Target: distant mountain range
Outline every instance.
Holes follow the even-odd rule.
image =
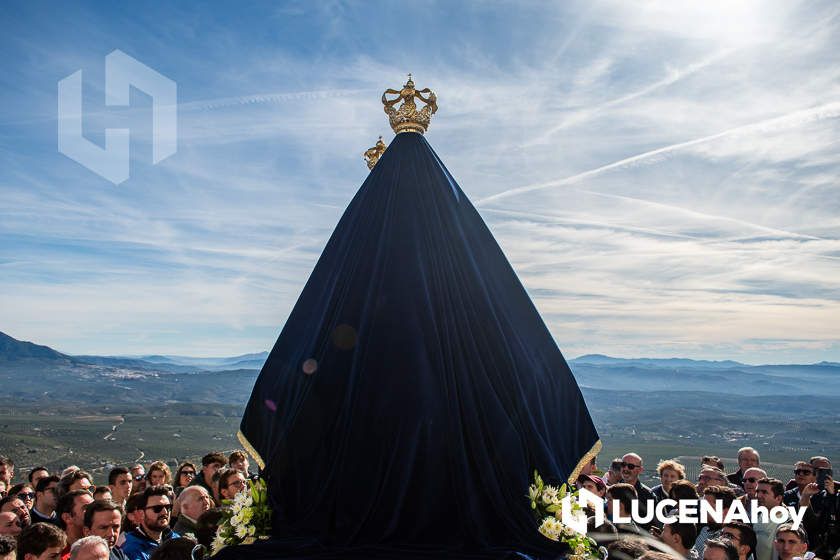
[[[257,375],[269,353],[264,352],[228,357],[204,358],[169,355],[113,356],[72,356],[58,352],[46,346],[18,340],[0,332],[0,372],[9,393],[24,401],[45,402],[55,399],[70,403],[75,398],[88,403],[94,396],[106,402],[137,402],[147,397],[160,403],[160,395],[165,395],[166,402],[245,404]],[[586,389],[638,393],[669,392],[716,393],[742,397],[818,395],[822,397],[840,397],[840,364],[826,362],[802,365],[748,365],[733,361],[710,361],[675,358],[663,359],[627,359],[591,354],[568,361],[580,386]],[[235,388],[230,391],[217,391],[221,385]]]

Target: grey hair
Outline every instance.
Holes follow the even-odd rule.
[[[77,560],[82,549],[91,546],[102,545],[110,556],[110,548],[107,541],[100,537],[94,535],[82,538],[73,543],[70,550],[70,560]]]

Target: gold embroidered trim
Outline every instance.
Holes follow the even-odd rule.
[[[593,457],[598,455],[602,448],[602,443],[600,439],[595,442],[595,443],[591,449],[583,457],[578,463],[576,467],[572,472],[568,479],[569,484],[575,484],[579,475],[583,468]]]
[[[261,469],[265,469],[265,462],[255,448],[251,444],[241,430],[237,432],[237,437],[239,441],[245,449],[252,457],[257,463]]]

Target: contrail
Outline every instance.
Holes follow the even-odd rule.
[[[639,90],[601,104],[589,109],[584,109],[564,120],[560,123],[548,130],[532,141],[525,144],[525,147],[546,143],[549,138],[559,131],[575,123],[585,120],[594,114],[613,106],[618,105],[648,94],[661,88],[666,87],[696,73],[733,53],[735,49],[725,49],[684,68],[673,71],[670,75]]]
[[[478,200],[474,205],[480,205],[517,195],[549,188],[573,184],[613,169],[626,167],[651,158],[725,137],[735,135],[786,129],[817,121],[840,117],[840,102],[831,102],[817,107],[795,111],[781,116],[733,128],[708,136],[670,145],[616,161],[563,179],[528,185],[507,190]]]
[[[280,93],[270,93],[220,98],[182,103],[178,105],[179,110],[204,110],[232,106],[262,103],[278,103],[287,101],[306,100],[314,100],[355,95],[365,95],[378,90],[368,89],[346,89],[344,90],[317,90]]]

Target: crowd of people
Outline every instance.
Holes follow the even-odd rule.
[[[602,497],[608,521],[596,527],[592,515],[589,536],[607,546],[609,558],[653,560],[788,560],[840,560],[840,488],[836,488],[829,458],[819,456],[794,463],[788,482],[769,477],[761,467],[759,452],[747,446],[738,451],[738,470],[726,475],[722,461],[716,456],[703,456],[697,481],[686,480],[686,467],[675,460],[660,461],[656,468],[659,484],[651,488],[640,482],[645,469],[641,455],[632,452],[613,460],[607,469],[599,471],[596,456],[584,466],[576,485]],[[215,451],[202,457],[200,468],[189,461],[179,464],[174,474],[163,461],[110,469],[107,484],[95,485],[92,475],[74,465],[55,475],[43,466],[30,469],[24,482],[15,483],[14,461],[0,455],[0,560],[185,560],[200,556],[213,540],[227,501],[246,488],[250,475],[247,455],[240,450],[227,455]],[[722,504],[726,510],[739,500],[747,511],[762,506],[769,509],[781,505],[805,508],[801,526],[769,519],[756,522],[660,523],[656,518],[648,519],[647,507],[667,499],[677,502],[705,500]],[[639,523],[633,520],[632,511],[647,521]],[[630,521],[612,523],[615,514]]]
[[[793,464],[788,481],[772,478],[762,469],[759,452],[748,446],[738,451],[738,470],[728,474],[724,471],[724,463],[716,456],[703,456],[696,482],[686,479],[686,466],[674,460],[660,461],[656,467],[659,484],[651,488],[641,482],[640,476],[645,469],[641,455],[632,452],[614,460],[603,472],[597,469],[597,458],[593,458],[583,469],[576,484],[603,498],[607,521],[596,527],[595,516],[590,517],[590,537],[607,545],[610,558],[654,560],[670,560],[681,557],[694,560],[840,560],[840,488],[836,488],[830,459],[819,455]],[[687,501],[698,506],[702,499],[710,505],[719,504],[722,522],[710,518],[704,523],[662,522],[646,511],[652,506],[659,510],[674,503],[680,506]],[[778,506],[801,508],[801,523],[774,520],[765,515],[749,515],[751,523],[729,516],[731,522],[724,522],[731,509],[748,513],[765,508],[769,511]],[[673,521],[676,506],[664,515]],[[618,519],[622,522],[612,523],[609,519]]]
[[[15,483],[15,466],[12,459],[0,456],[0,560],[187,560],[201,557],[209,548],[223,514],[225,503],[247,488],[247,480],[251,477],[247,455],[241,450],[228,455],[218,452],[209,453],[202,458],[200,468],[190,462],[180,463],[174,473],[166,462],[156,461],[146,466],[138,463],[130,467],[118,466],[109,470],[107,484],[96,485],[92,475],[76,466],[68,467],[60,473],[52,473],[43,465],[29,470],[24,481]]]

